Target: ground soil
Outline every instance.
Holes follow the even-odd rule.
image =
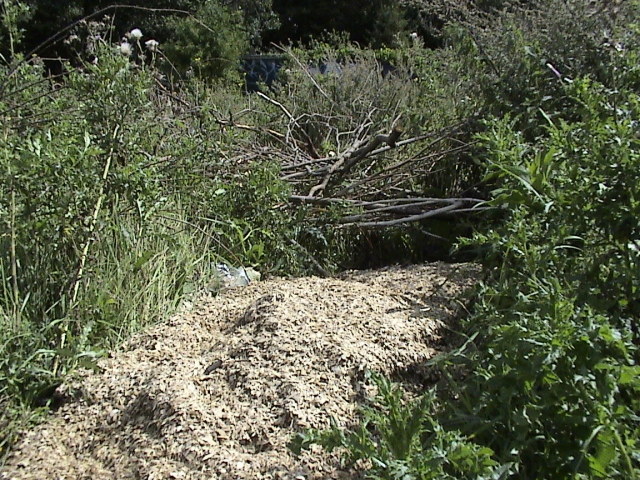
[[[372,392],[363,375],[368,369],[405,379],[436,353],[447,348],[443,330],[455,310],[460,293],[473,284],[478,275],[478,267],[468,264],[436,264],[345,273],[336,278],[273,279],[230,290],[216,296],[204,295],[168,321],[140,333],[99,363],[100,372],[79,372],[58,390],[66,401],[47,421],[25,434],[0,472],[0,479],[280,479],[361,478],[358,469],[341,466],[338,452],[329,454],[316,447],[297,458],[286,447],[293,435],[306,429],[328,427],[331,415],[342,425],[354,424],[358,408]]]

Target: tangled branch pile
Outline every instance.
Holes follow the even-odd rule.
[[[319,214],[329,207],[340,207],[340,214],[332,220],[337,226],[388,227],[458,213],[484,210],[481,199],[468,194],[474,178],[474,164],[467,158],[474,143],[470,139],[478,107],[467,94],[456,97],[451,87],[469,81],[461,74],[451,78],[452,71],[432,71],[423,48],[417,60],[408,61],[398,58],[399,66],[389,73],[385,73],[377,59],[363,52],[354,53],[347,59],[337,59],[328,52],[321,60],[335,66],[333,74],[315,75],[308,67],[310,61],[298,57],[299,52],[285,50],[290,62],[281,82],[266,93],[259,92],[249,100],[249,107],[228,116],[217,113],[215,120],[221,127],[256,132],[257,136],[241,145],[231,162],[235,164],[264,160],[277,161],[281,171],[281,178],[292,186],[291,202],[307,205]],[[426,90],[439,90],[441,105],[425,105]]]

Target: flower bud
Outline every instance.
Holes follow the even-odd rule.
[[[145,44],[146,48],[150,51],[154,52],[156,51],[159,44],[160,43],[155,40],[151,39],[145,42]]]
[[[132,49],[131,45],[127,42],[122,42],[119,46],[119,50],[122,55],[129,56],[132,54]]]

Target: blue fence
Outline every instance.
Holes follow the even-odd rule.
[[[253,92],[260,91],[261,85],[271,86],[277,78],[278,73],[286,61],[286,56],[282,55],[249,55],[242,57],[241,68],[245,75],[245,88],[247,92]],[[335,74],[340,75],[344,69],[349,66],[334,61],[309,66],[308,71],[312,74],[318,75]],[[382,75],[385,76],[395,71],[395,67],[387,62],[379,62],[382,71]]]
[[[285,61],[286,57],[282,55],[249,55],[242,58],[242,70],[245,75],[245,89],[249,92],[255,92],[260,90],[260,84],[271,86],[276,79],[279,71],[282,67]]]

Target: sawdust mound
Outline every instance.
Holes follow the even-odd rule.
[[[198,300],[193,308],[131,339],[122,349],[100,363],[101,373],[84,372],[60,388],[68,400],[46,423],[25,434],[0,475],[4,479],[286,479],[357,478],[357,472],[341,469],[338,456],[315,449],[297,458],[285,448],[294,433],[309,428],[327,428],[330,415],[347,424],[354,421],[358,403],[371,392],[364,391],[363,373],[367,368],[391,375],[424,361],[444,347],[439,330],[453,310],[452,300],[478,276],[476,266],[432,264],[412,267],[348,273],[338,278],[274,279]]]

